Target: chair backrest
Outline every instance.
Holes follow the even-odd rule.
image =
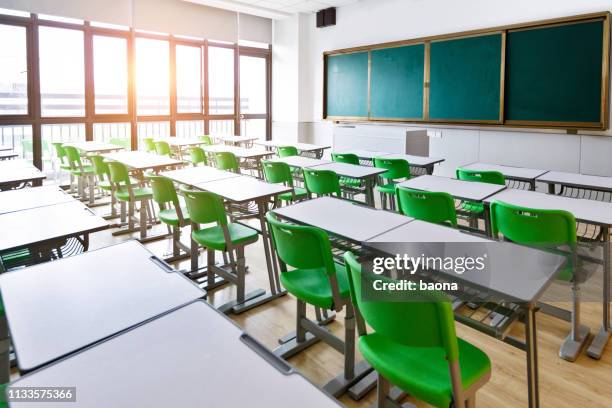
[[[298,151],[296,147],[292,146],[281,146],[277,148],[277,155],[280,157],[298,156]]]
[[[270,183],[281,183],[285,184],[289,186],[293,186],[293,180],[290,167],[287,163],[281,162],[275,162],[264,160],[262,163],[263,170],[265,179]]]
[[[382,157],[376,157],[372,160],[374,161],[374,166],[377,168],[388,169],[385,173],[380,174],[379,177],[392,180],[405,178],[408,179],[410,178],[410,167],[408,161],[403,159],[389,159]]]
[[[372,329],[380,335],[400,344],[413,347],[434,347],[443,349],[449,364],[458,361],[458,345],[452,307],[445,294],[434,291],[405,291],[406,301],[385,300],[364,301],[362,295],[363,284],[369,284],[376,279],[386,280],[386,278],[363,271],[361,265],[350,251],[344,255],[352,301],[354,306]]]
[[[159,141],[154,143],[155,147],[155,150],[158,155],[166,156],[170,156],[171,152],[168,142],[164,141]]]
[[[317,170],[308,168],[304,168],[303,171],[305,187],[309,193],[320,195],[334,195],[340,196],[341,192],[338,175],[334,171],[328,170]]]
[[[153,138],[148,138],[148,137],[142,139],[145,151],[148,152],[154,152],[156,151],[156,147]]]
[[[215,152],[215,160],[217,168],[221,170],[232,171],[239,173],[239,164],[237,159],[234,153],[230,152]]]
[[[316,227],[292,224],[281,222],[272,212],[268,212],[266,216],[274,241],[276,251],[280,260],[287,265],[297,269],[305,269],[324,268],[327,274],[331,275],[335,274],[335,269],[330,241],[326,232]]]
[[[195,191],[186,189],[182,189],[182,191],[192,223],[197,224],[201,224],[216,223],[220,225],[227,225],[227,218],[222,198],[214,193],[203,191]]]
[[[504,175],[500,172],[496,171],[485,171],[473,170],[469,169],[457,168],[456,171],[456,177],[460,180],[481,182],[500,185],[505,185],[505,179]]]
[[[94,155],[89,157],[92,163],[94,172],[95,175],[101,178],[108,177],[110,180],[110,172],[109,167],[107,162],[106,164],[104,157],[99,155]]]
[[[207,164],[207,159],[205,151],[202,148],[198,147],[192,147],[190,150],[190,160],[193,165],[196,166],[200,163]]]
[[[448,193],[442,192],[435,192],[421,191],[398,186],[396,189],[396,194],[399,205],[399,210],[405,215],[424,221],[441,224],[450,223],[453,227],[457,227],[457,219],[454,201],[452,197]]]
[[[179,205],[178,196],[175,187],[173,183],[169,178],[152,174],[147,174],[146,178],[150,183],[152,190],[153,200],[159,204],[163,204],[171,202],[177,206]]]
[[[107,162],[110,174],[110,179],[111,183],[116,184],[120,186],[130,186],[131,184],[129,176],[129,172],[127,166],[122,163],[114,161]]]
[[[73,146],[63,146],[63,148],[66,154],[66,157],[71,168],[74,170],[82,168],[82,164],[80,154],[77,148]]]
[[[52,144],[54,148],[56,155],[57,158],[63,163],[63,162],[66,157],[66,153],[63,147],[63,143],[61,142],[53,142]]]
[[[333,161],[335,162],[346,163],[350,164],[359,165],[359,158],[356,154],[348,153],[332,153],[331,156]]]
[[[491,228],[494,238],[501,234],[509,240],[518,243],[537,246],[553,247],[568,245],[573,251],[577,245],[576,222],[574,216],[567,211],[559,210],[537,209],[522,207],[495,200],[490,204],[491,216]]]
[[[213,143],[211,137],[208,135],[203,135],[199,137],[202,142],[202,145],[213,145]]]

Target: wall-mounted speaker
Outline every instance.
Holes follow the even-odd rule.
[[[336,24],[336,7],[332,7],[322,10],[318,11],[316,17],[316,22],[317,28],[332,26]]]

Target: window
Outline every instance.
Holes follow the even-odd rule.
[[[168,115],[170,110],[169,97],[169,46],[167,41],[142,38],[136,38],[136,74],[137,96],[137,115]]]
[[[199,47],[176,45],[176,72],[177,112],[202,112],[201,82],[201,48]]]
[[[267,71],[265,58],[240,55],[240,96],[241,100],[240,105],[240,113],[247,114],[261,114],[267,112]]]
[[[24,159],[31,161],[33,160],[32,143],[32,125],[9,125],[7,126],[0,126],[0,145],[10,147]]]
[[[131,123],[95,123],[93,126],[93,140],[112,144],[123,147],[129,151],[131,148]]]
[[[0,115],[28,115],[28,102],[27,51],[26,28],[21,26],[0,25],[0,62]]]
[[[83,31],[77,30],[40,26],[39,31],[40,55],[40,81],[42,116],[48,117],[61,116],[85,116],[84,73],[84,48]]]
[[[200,136],[204,135],[204,120],[195,120],[193,121],[176,121],[176,137],[184,138],[189,139],[196,139]]]
[[[127,54],[127,40],[123,38],[100,36],[93,36],[94,70],[95,114],[128,114],[128,77]]]
[[[22,17],[30,17],[30,13],[28,12],[20,11],[11,9],[1,8],[0,9],[0,14],[7,15]]]
[[[244,119],[240,121],[241,125],[241,136],[252,136],[257,137],[262,140],[266,139],[267,119]]]
[[[209,135],[235,135],[234,128],[234,120],[229,120],[213,120],[209,121]]]
[[[209,90],[209,114],[213,115],[218,114],[234,114],[234,50],[230,48],[209,47],[208,52],[208,68],[209,74],[208,78]]]
[[[138,146],[142,149],[143,144],[142,139],[147,137],[156,139],[165,138],[170,136],[170,122],[158,122],[153,121],[149,122],[138,122],[137,127],[138,142]]]
[[[41,126],[42,136],[42,158],[43,170],[49,177],[54,179],[58,176],[59,168],[52,143],[56,142],[60,142],[64,143],[71,142],[85,141],[85,125],[80,123],[75,124],[46,124]],[[31,144],[27,149],[31,151]]]

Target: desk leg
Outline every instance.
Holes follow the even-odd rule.
[[[484,218],[484,222],[485,232],[488,237],[492,237],[491,215],[490,205],[491,204],[484,203],[483,207],[484,209],[484,215],[483,213]]]
[[[525,338],[527,366],[528,406],[531,408],[535,408],[539,407],[539,390],[538,367],[538,363],[536,327],[536,319],[535,315],[536,311],[534,305],[529,305],[525,317]]]
[[[374,191],[374,181],[375,179],[370,177],[365,179],[365,192],[366,204],[371,205],[369,206],[375,207]]]
[[[258,296],[254,297],[232,307],[232,312],[238,314],[268,302],[279,297],[284,296],[287,292],[281,288],[280,282],[278,274],[277,263],[272,252],[271,237],[267,229],[265,214],[267,210],[266,205],[266,200],[262,200],[257,203],[258,207],[258,216],[261,226],[261,232],[264,248],[269,281],[270,285],[270,293],[265,292]]]
[[[587,350],[587,355],[595,359],[600,359],[607,344],[610,336],[610,298],[610,270],[611,266],[610,259],[610,232],[609,227],[602,227],[603,240],[603,256],[604,260],[603,267],[603,308],[602,312],[603,318],[602,325]]]
[[[555,184],[553,183],[548,183],[548,193],[551,194],[555,194]]]

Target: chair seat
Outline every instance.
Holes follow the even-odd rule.
[[[298,187],[294,187],[294,195],[290,192],[284,193],[278,195],[279,199],[286,201],[292,201],[295,199],[301,199],[307,196],[307,190]]]
[[[317,268],[313,269],[298,269],[286,272],[282,272],[280,278],[282,284],[288,291],[299,299],[309,304],[326,309],[333,309],[333,298],[329,278],[323,268]],[[336,275],[341,298],[348,298],[350,295],[347,274],[345,267],[339,264],[335,263]]]
[[[406,346],[395,342],[376,333],[360,337],[359,348],[364,357],[372,366],[378,372],[390,382],[416,398],[438,407],[450,407],[452,400],[452,388],[448,364],[442,348],[427,348]],[[491,372],[491,363],[488,357],[482,350],[463,340],[458,338],[459,362],[463,387],[465,391]]]
[[[160,220],[166,224],[173,226],[180,226],[180,221],[176,211],[173,207],[172,209],[168,209],[159,211],[158,216]],[[184,221],[189,222],[190,218],[189,217],[188,209],[185,207],[181,207],[181,209]]]
[[[134,187],[132,189],[135,200],[152,199],[152,191],[150,188]],[[122,189],[115,192],[115,196],[118,200],[125,201],[129,201],[130,197],[129,192],[127,188]]]
[[[376,186],[376,189],[380,192],[387,194],[390,194],[395,195],[397,183],[393,182],[387,184]]]
[[[83,170],[79,169],[70,170],[73,175],[79,176],[90,175],[94,173],[94,170],[92,166],[83,166],[82,169]]]
[[[222,227],[220,226],[215,226],[192,232],[192,238],[201,245],[207,248],[222,251],[226,251],[226,244]],[[256,242],[258,238],[258,232],[252,228],[241,224],[233,223],[228,223],[227,226],[229,231],[230,239],[233,245],[247,244]]]
[[[466,211],[479,214],[484,212],[484,207],[483,203],[471,202],[462,202],[461,204],[461,208]]]
[[[102,181],[98,181],[97,186],[104,190],[110,191],[112,188],[111,183],[107,180],[101,180]]]

